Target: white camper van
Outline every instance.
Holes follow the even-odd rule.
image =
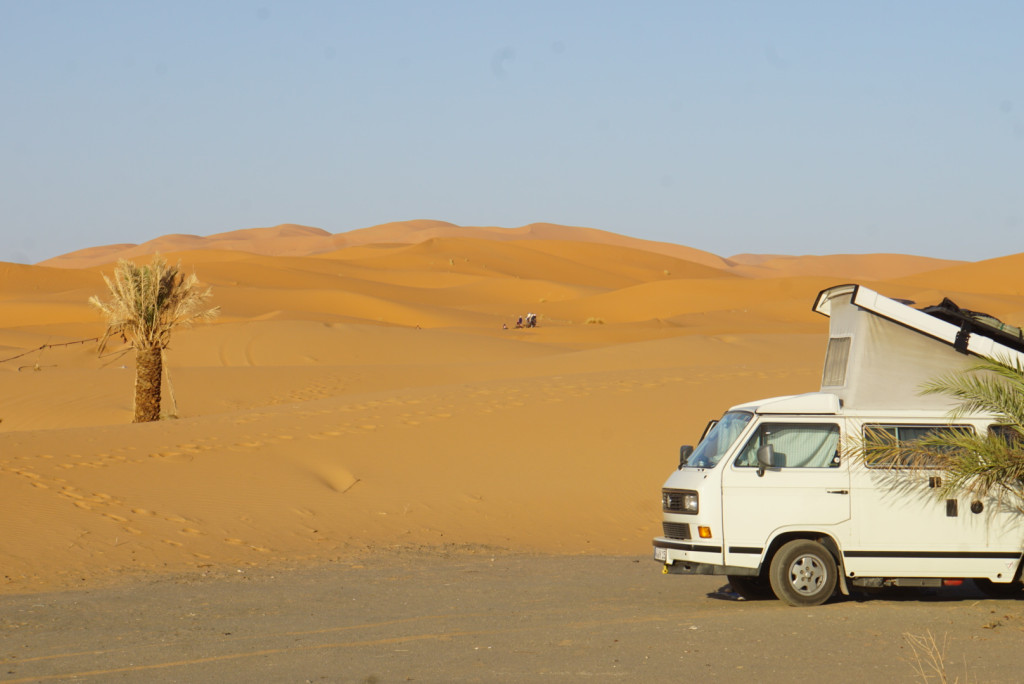
[[[851,456],[849,447],[869,430],[884,430],[899,442],[914,440],[934,430],[965,429],[981,432],[994,428],[992,417],[980,415],[949,423],[949,398],[918,395],[919,385],[935,376],[968,366],[976,356],[1024,358],[1020,331],[960,310],[950,302],[920,310],[857,285],[842,285],[819,292],[813,309],[830,318],[830,331],[820,392],[767,399],[734,406],[710,425],[696,448],[682,447],[679,468],[669,476],[662,489],[663,535],[654,539],[654,557],[665,573],[726,575],[735,592],[746,598],[777,597],[794,606],[820,605],[838,590],[847,595],[853,587],[956,585],[969,577],[985,592],[1002,595],[1020,591],[1021,560],[1024,549],[1024,517],[990,498],[938,499],[933,489],[941,484],[942,470],[912,472],[875,467]]]

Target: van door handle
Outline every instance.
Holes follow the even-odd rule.
[[[850,491],[843,489],[845,490],[828,490],[827,493],[832,494],[848,495]]]

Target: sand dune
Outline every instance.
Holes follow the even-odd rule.
[[[835,273],[841,273],[855,281],[868,281],[889,280],[934,271],[964,263],[954,261],[894,254],[855,254],[816,256],[741,255],[729,258],[737,264],[732,269],[735,274],[754,277],[831,276]]]
[[[1002,294],[1016,296],[1024,293],[1024,284],[1021,283],[1020,274],[1024,268],[1024,252],[1003,257],[970,263],[961,263],[923,273],[910,275],[900,278],[900,282],[926,287],[941,288],[947,283],[953,282],[957,283],[957,289],[963,292],[973,292],[981,294]]]
[[[659,253],[717,268],[728,266],[729,262],[710,253],[679,245],[637,239],[591,228],[564,226],[553,224],[532,224],[516,228],[480,227],[464,227],[441,221],[413,220],[385,224],[332,235],[322,229],[292,224],[282,224],[274,227],[237,230],[204,237],[183,234],[163,236],[138,245],[113,245],[76,251],[43,261],[40,265],[64,268],[84,268],[112,263],[123,258],[130,259],[157,252],[177,252],[191,250],[233,250],[274,256],[289,255],[312,255],[356,246],[391,244],[414,245],[436,239],[474,237],[497,241],[511,241],[549,239],[612,245]]]
[[[295,224],[208,236],[168,236],[140,245],[89,249],[34,266],[0,265],[0,490],[5,498],[0,539],[4,592],[31,591],[99,582],[133,573],[181,571],[337,558],[380,547],[509,549],[563,553],[646,553],[660,522],[658,490],[682,443],[695,441],[707,420],[738,401],[817,389],[828,321],[809,310],[818,290],[841,282],[862,281],[881,292],[931,305],[945,296],[1016,323],[1024,322],[1024,297],[1017,283],[1021,255],[972,265],[890,255],[726,259],[680,246],[646,242],[589,229],[537,224],[516,229],[468,228],[437,221],[408,221],[339,234]],[[116,348],[99,358],[94,341],[104,326],[85,300],[104,289],[101,275],[119,258],[158,250],[210,284],[223,314],[216,322],[177,332],[167,353],[166,420],[146,425],[130,425],[134,363],[130,350]],[[530,311],[539,315],[540,327],[517,330],[515,320]]]
[[[87,287],[93,287],[101,280],[92,273],[0,262],[0,300],[10,300],[35,293],[45,293],[54,294]]]

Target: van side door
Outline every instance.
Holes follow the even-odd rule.
[[[938,488],[948,473],[936,464],[908,459],[903,465],[879,465],[866,458],[854,466],[851,485],[857,544],[845,549],[846,570],[861,576],[916,577],[992,577],[1012,575],[1021,555],[1022,534],[1019,514],[1007,510],[992,498],[969,495],[941,498],[937,496]],[[975,429],[969,424],[959,425],[881,421],[865,424],[861,430],[866,443],[872,440],[872,431],[886,434],[899,445],[908,444],[933,432]]]

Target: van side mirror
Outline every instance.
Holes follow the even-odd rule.
[[[677,470],[682,468],[687,462],[694,451],[694,447],[689,445],[685,445],[680,447],[680,452],[679,465]]]
[[[680,447],[680,456],[679,465],[677,470],[682,468],[686,463],[693,452],[695,447],[689,445],[685,445]]]
[[[757,471],[759,476],[763,476],[765,469],[775,467],[775,453],[772,445],[765,445],[758,448],[757,453],[758,469]]]

